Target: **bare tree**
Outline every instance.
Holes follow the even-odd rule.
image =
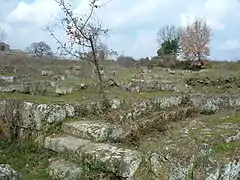
[[[42,41],[38,42],[35,42],[33,43],[28,47],[26,49],[27,52],[34,55],[35,56],[39,57],[46,56],[52,56],[53,54],[51,50],[51,47],[44,42]]]
[[[6,36],[6,34],[4,30],[0,28],[0,42],[3,42],[5,40]]]
[[[192,60],[198,60],[200,63],[202,67],[204,64],[203,60],[208,56],[210,55],[210,45],[209,47],[210,42],[211,30],[210,28],[205,21],[199,20],[194,20],[196,21],[191,24],[190,24],[185,28],[182,29],[180,39],[180,47],[183,55],[185,59]]]
[[[169,25],[165,26],[159,29],[158,33],[157,34],[157,42],[159,45],[160,47],[164,42],[169,41],[170,41],[178,39],[180,35],[180,28],[175,26],[176,25]]]
[[[108,29],[103,29],[100,23],[94,17],[94,11],[102,6],[97,4],[98,0],[90,0],[89,5],[90,9],[89,14],[80,16],[73,13],[71,8],[71,4],[68,3],[64,0],[55,0],[64,12],[65,16],[66,17],[61,20],[61,24],[68,37],[68,42],[61,42],[56,36],[53,29],[48,26],[47,28],[50,33],[59,45],[59,49],[63,50],[66,55],[70,55],[75,57],[79,59],[85,59],[94,65],[96,75],[98,79],[99,89],[100,92],[104,101],[107,100],[104,89],[104,83],[102,75],[102,68],[99,64],[98,51],[101,44],[100,37],[107,33]],[[76,52],[76,48],[78,49]]]

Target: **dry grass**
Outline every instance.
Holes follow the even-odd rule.
[[[84,83],[91,86],[97,82],[91,78],[92,71],[92,67],[88,65],[87,61],[64,60],[41,58],[29,57],[23,54],[3,54],[0,59],[1,66],[5,66],[14,67],[17,71],[16,76],[23,76],[27,77],[25,81],[29,81],[50,80],[52,76],[41,76],[41,70],[50,70],[57,74],[63,75],[68,67],[73,66],[81,66],[81,73],[71,78],[69,78],[64,81],[59,82],[60,85],[65,86],[73,86],[81,84],[79,83]],[[163,80],[167,80],[178,83],[181,82],[186,83],[186,80],[192,77],[204,78],[208,77],[214,80],[223,77],[240,77],[240,62],[217,62],[208,61],[207,67],[210,67],[204,71],[181,74],[173,74],[169,73],[166,69],[155,67],[146,75],[146,79],[153,79],[161,81]],[[133,75],[139,73],[139,70],[136,68],[124,68],[119,66],[116,62],[112,61],[105,61],[100,64],[105,67],[104,68],[107,78],[113,78],[116,82],[122,81],[126,81],[132,79]],[[87,99],[91,100],[94,99],[98,99],[99,96],[97,90],[88,90],[85,92],[83,91],[60,97],[61,98],[41,97],[30,97],[26,95],[13,94],[13,95],[1,93],[0,97],[7,98],[8,96],[26,99],[31,98],[50,102],[56,100],[58,101],[64,99],[65,102],[67,100],[72,101],[77,101]],[[148,97],[152,97],[157,96],[163,92],[155,93],[143,93],[135,95],[134,93],[127,93],[114,89],[108,89],[109,93],[108,93],[111,98],[130,98]],[[222,93],[222,90],[217,89],[213,91]],[[117,72],[114,78],[113,76],[113,71]],[[13,75],[11,74],[4,74],[7,75]]]
[[[211,61],[209,64],[209,66],[213,69],[219,69],[217,70],[221,69],[224,70],[239,71],[240,69],[240,61],[229,61],[231,62],[227,61]]]
[[[96,101],[101,100],[101,96],[96,88],[95,89],[91,89],[80,91],[74,91],[70,94],[55,97],[32,95],[20,93],[1,93],[0,91],[0,99],[15,99],[24,100],[32,102],[45,103],[76,103],[81,102]],[[145,92],[139,93],[133,92],[133,93],[122,91],[116,88],[112,88],[114,89],[109,90],[107,94],[109,99],[123,99],[128,100],[133,99],[137,100],[144,99],[155,98],[163,96],[167,96],[177,94],[172,92],[167,91],[163,91],[150,93]]]
[[[27,141],[20,144],[13,143],[4,141],[0,141],[0,149],[1,147],[0,156],[0,162],[4,164],[8,164],[12,167],[17,171],[20,172],[24,180],[44,180],[51,179],[51,178],[47,172],[46,169],[49,165],[48,161],[50,157],[54,157],[54,154],[46,149],[37,147],[33,142],[29,142]]]
[[[190,109],[187,111],[174,109],[170,112],[164,111],[152,112],[138,119],[134,122],[128,123],[124,126],[131,128],[127,137],[126,135],[126,142],[121,142],[129,146],[138,146],[138,150],[145,153],[152,149],[162,147],[161,138],[166,139],[169,137],[177,138],[179,134],[177,134],[179,129],[185,126],[189,123],[188,118],[192,119],[198,113]],[[64,74],[64,71],[70,66],[81,66],[83,72],[79,76],[59,82],[64,86],[69,86],[76,85],[80,83],[85,83],[89,85],[96,83],[89,77],[92,72],[91,68],[86,63],[78,61],[72,61],[41,58],[26,57],[25,55],[5,55],[0,58],[0,64],[3,66],[9,66],[14,67],[17,71],[17,75],[24,75],[32,77],[33,80],[47,80],[51,77],[41,77],[41,70],[51,70],[59,74]],[[23,172],[25,176],[25,179],[32,179],[36,178],[41,179],[48,179],[49,177],[46,172],[45,169],[48,164],[48,157],[50,154],[45,151],[39,151],[35,148],[28,147],[12,148],[9,151],[8,144],[1,142],[0,145],[4,151],[0,151],[1,158],[0,159],[3,163],[9,163],[18,170]],[[198,77],[203,78],[208,77],[212,79],[216,79],[222,77],[240,77],[240,62],[209,62],[207,70],[202,72],[196,72],[184,75],[180,74],[171,74],[167,71],[160,68],[153,68],[151,72],[146,76],[153,77],[159,76],[158,80],[169,80],[177,83],[184,82],[191,77]],[[14,99],[38,102],[39,103],[57,103],[95,101],[102,99],[97,89],[98,88],[90,88],[80,91],[73,91],[73,93],[56,97],[31,95],[19,93],[0,93],[0,99]],[[134,100],[146,99],[176,94],[177,93],[160,91],[161,92],[151,92],[131,93],[123,91],[117,88],[110,88],[106,90],[109,99],[124,99],[129,101]],[[117,81],[124,81],[132,79],[133,74],[140,72],[137,68],[125,68],[119,67],[116,63],[107,61],[102,64],[105,69],[106,76]],[[37,167],[33,169],[24,166],[28,163],[32,167]],[[116,71],[116,77],[113,77],[112,71]],[[171,134],[160,134],[163,132],[168,132]],[[211,86],[209,91],[214,90]],[[36,162],[40,162],[40,164],[35,164]],[[4,74],[8,76],[12,74]],[[106,118],[106,113],[103,118]],[[8,155],[13,155],[13,158]]]
[[[91,73],[92,67],[90,67],[86,61],[66,60],[61,60],[45,58],[39,58],[27,56],[23,54],[2,54],[0,60],[1,66],[10,66],[15,68],[19,74],[23,74],[30,75],[35,77],[40,76],[42,70],[51,70],[56,73],[63,74],[66,69],[70,66],[81,66],[83,72],[80,77],[89,77],[90,73]],[[212,77],[229,76],[240,76],[240,62],[228,62],[208,61],[207,66],[209,68],[207,72],[201,73],[192,74],[198,76],[208,76]],[[112,78],[112,71],[116,71],[116,75],[115,80],[124,80],[131,79],[133,74],[140,72],[137,68],[124,68],[119,66],[116,62],[110,61],[105,61],[100,64],[104,66],[105,72],[107,77]],[[163,77],[172,79],[168,72],[162,70],[162,68],[157,68],[155,67],[149,75],[150,76],[162,75]],[[183,76],[176,76],[172,76],[174,77],[181,78]]]

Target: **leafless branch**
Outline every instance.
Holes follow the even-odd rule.
[[[189,24],[186,28],[182,29],[180,39],[180,45],[183,55],[185,59],[196,60],[200,61],[201,64],[203,64],[203,59],[210,55],[210,45],[209,47],[210,42],[211,30],[210,28],[205,21],[199,20],[197,20],[191,24]]]
[[[176,25],[169,25],[165,26],[159,29],[158,33],[157,34],[157,41],[160,46],[166,41],[171,40],[175,40],[173,39],[179,38],[180,34],[180,28],[175,26]]]
[[[65,16],[60,23],[68,38],[68,41],[64,43],[59,40],[56,36],[53,29],[48,26],[47,29],[52,37],[54,38],[59,46],[59,49],[64,50],[67,54],[83,60],[87,60],[93,64],[96,74],[98,78],[100,92],[103,96],[104,101],[106,99],[103,85],[104,85],[100,68],[98,54],[99,46],[101,43],[101,39],[100,37],[108,32],[108,30],[102,28],[101,24],[93,18],[94,10],[100,8],[101,6],[96,4],[98,0],[89,0],[90,11],[88,15],[86,16],[83,15],[81,16],[74,14],[71,8],[71,4],[68,3],[64,0],[55,0],[61,8],[65,15]],[[76,46],[78,47],[78,51],[76,51]]]

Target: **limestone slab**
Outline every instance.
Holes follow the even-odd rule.
[[[91,163],[97,165],[99,165],[106,170],[126,179],[131,179],[139,167],[142,160],[142,154],[137,151],[129,149],[121,148],[109,144],[101,143],[90,143],[90,141],[79,138],[74,137],[66,135],[62,137],[47,137],[45,140],[45,147],[54,151],[62,153],[62,152],[71,153],[72,157],[79,158],[79,161],[83,162],[83,160]]]
[[[81,178],[83,173],[83,169],[75,164],[71,162],[69,162],[63,159],[54,159],[50,161],[50,166],[49,164],[48,172],[52,179],[53,180],[77,180]]]
[[[105,142],[109,140],[116,140],[120,138],[120,137],[123,133],[123,128],[120,126],[115,125],[102,122],[84,121],[79,121],[75,122],[65,123],[63,125],[63,131],[68,134],[76,136],[82,138],[92,140],[98,142]]]

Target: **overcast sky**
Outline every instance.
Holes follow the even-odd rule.
[[[226,60],[231,60],[235,58],[240,58],[240,2],[237,0],[147,0],[110,0],[112,1],[96,12],[105,27],[110,29],[109,38],[105,40],[108,46],[120,53],[138,58],[140,57],[155,56],[157,48],[156,38],[156,34],[159,28],[168,24],[184,25],[196,17],[205,18],[207,22],[211,27],[213,33],[211,46],[213,59]],[[6,42],[10,44],[12,48],[23,49],[33,42],[44,41],[47,43],[55,50],[57,46],[55,42],[47,31],[42,30],[52,18],[61,16],[61,11],[53,0],[0,0],[0,27],[6,31],[7,35]],[[76,12],[81,13],[86,12],[88,0],[71,0]]]

